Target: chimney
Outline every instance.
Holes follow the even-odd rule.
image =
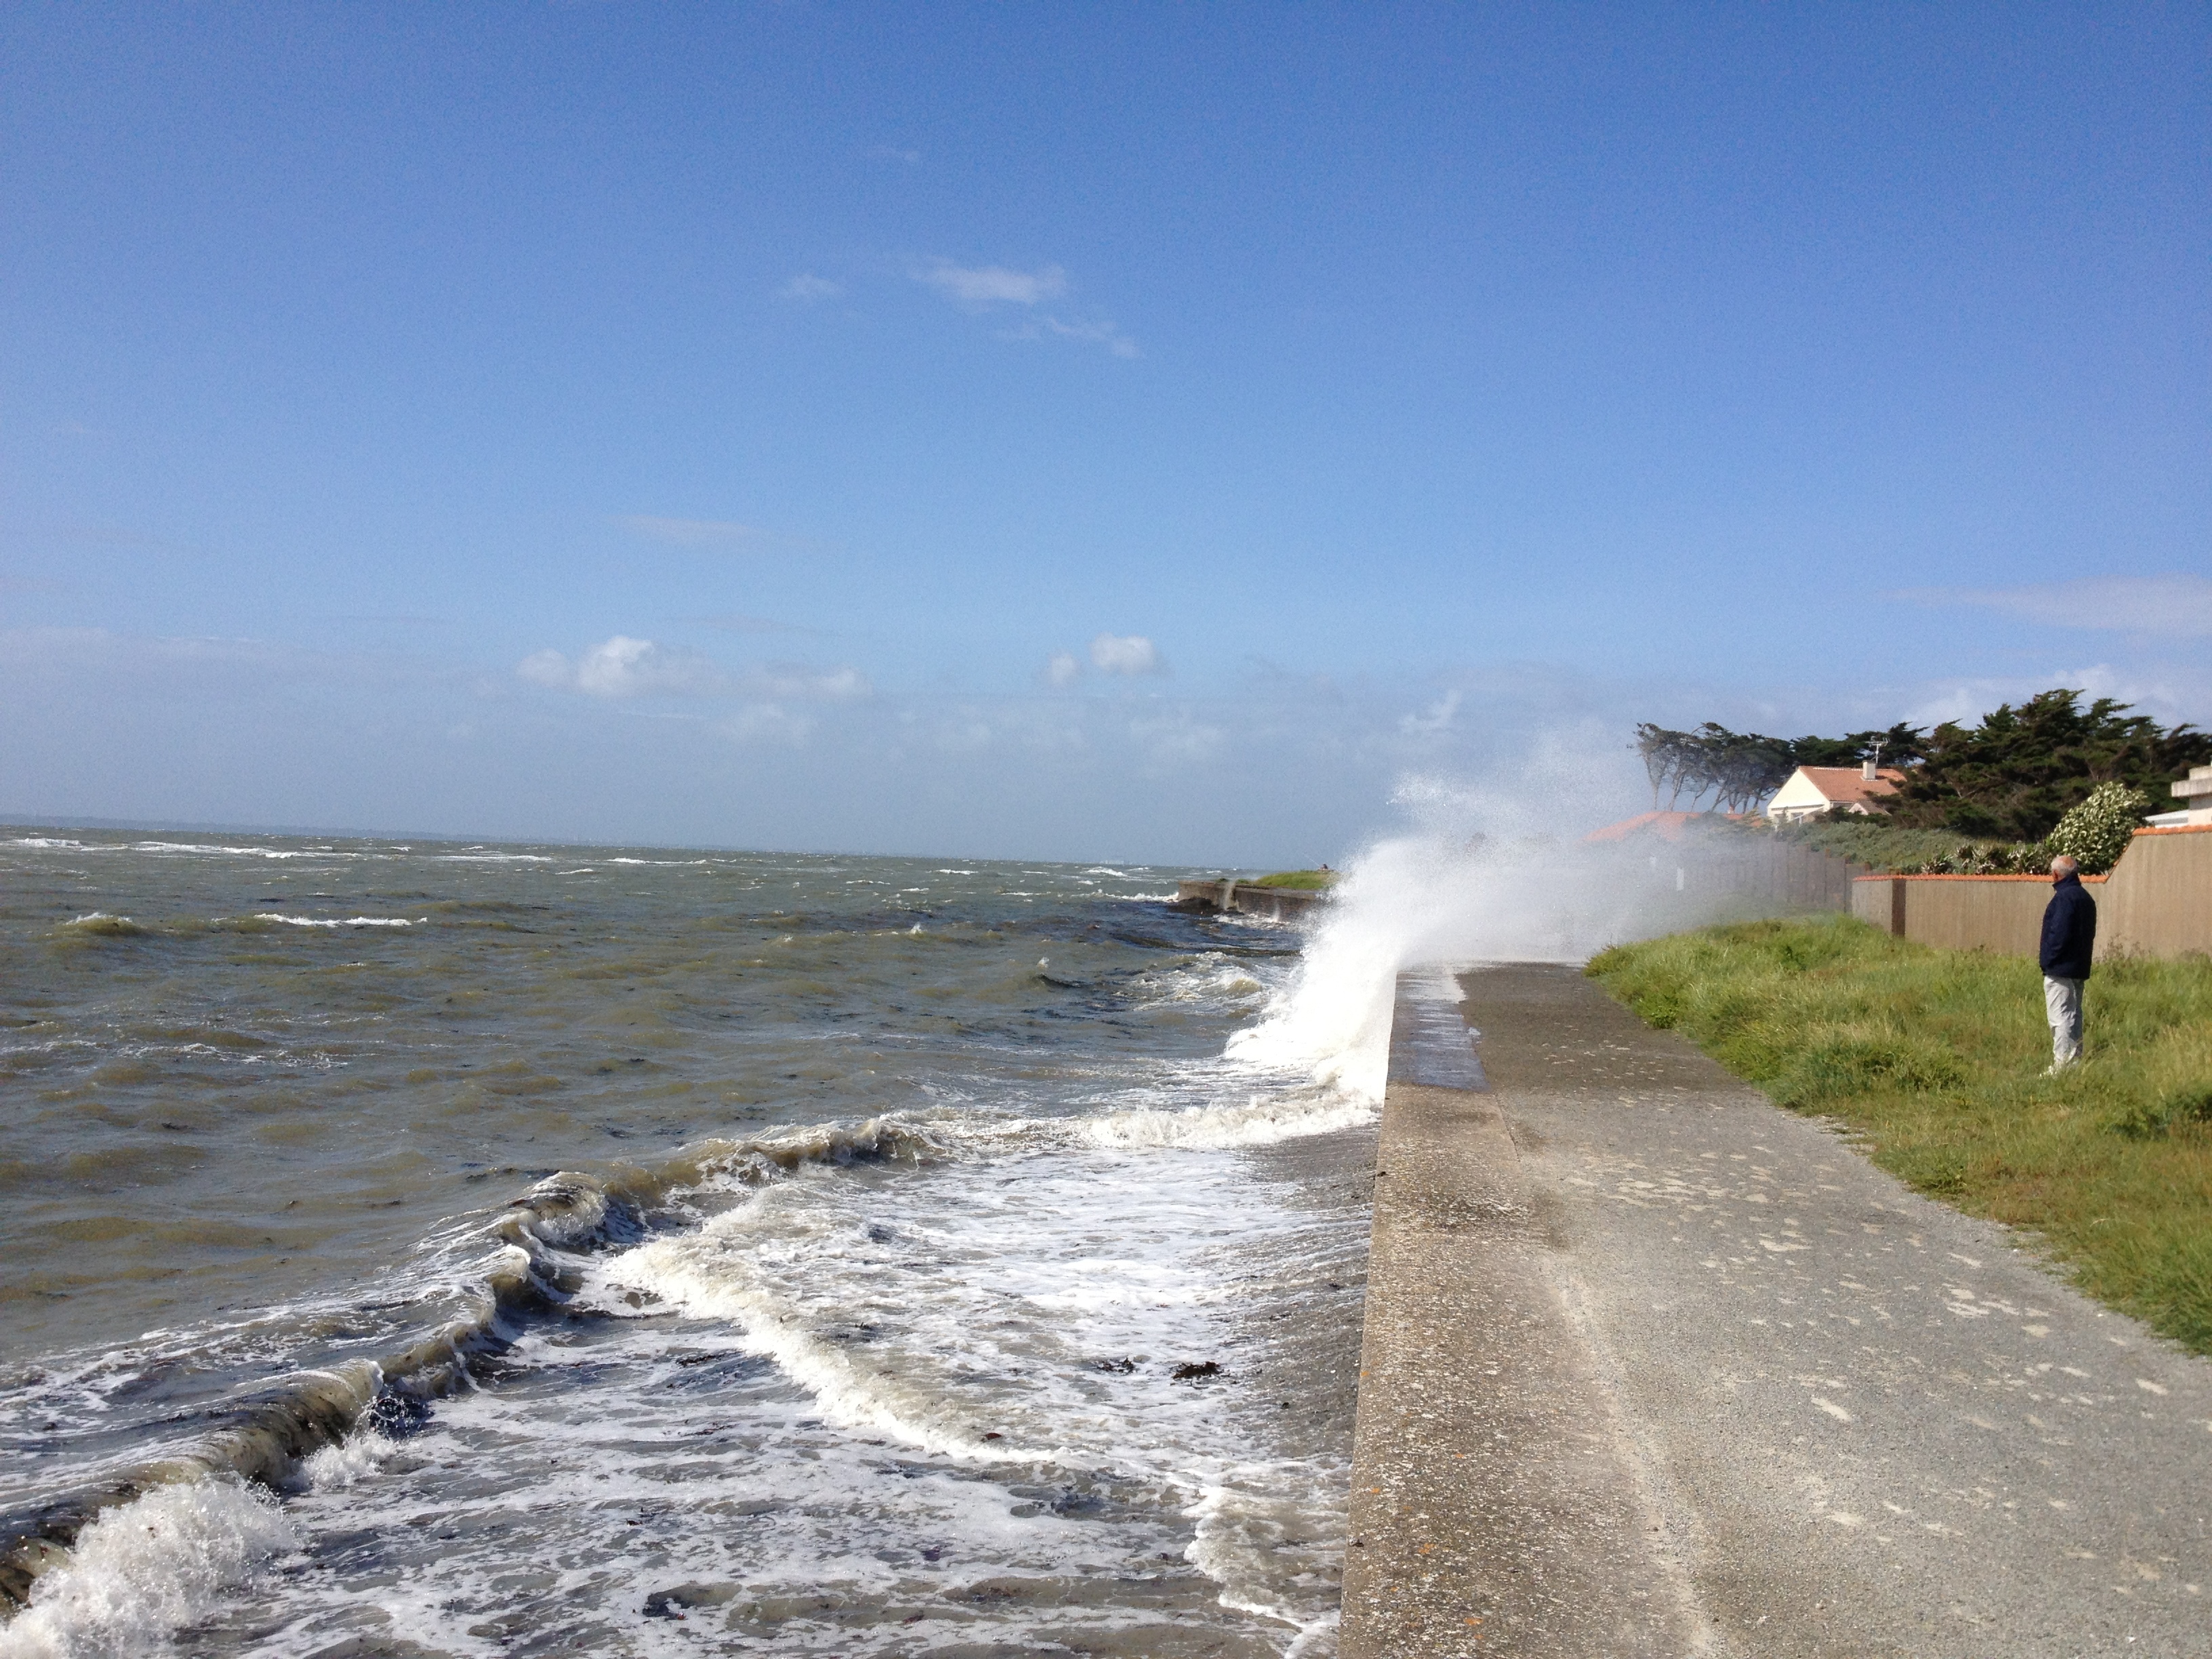
[[[1863,781],[1871,781],[1877,778],[1878,763],[1876,758],[1869,757],[1863,761],[1862,777]]]

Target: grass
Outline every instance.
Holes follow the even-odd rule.
[[[1256,887],[1308,890],[1325,890],[1335,884],[1339,878],[1338,872],[1326,870],[1304,870],[1274,872],[1239,884]]]
[[[2099,965],[2086,992],[2086,1063],[2055,1079],[2041,1075],[2051,1057],[2039,971],[2033,961],[1914,945],[1846,917],[1828,916],[1720,927],[1607,951],[1587,971],[1653,1025],[1679,1029],[1712,1057],[1787,1108],[1836,1120],[1853,1130],[1873,1160],[1916,1188],[1968,1212],[2039,1233],[2083,1290],[2201,1353],[2212,1353],[2212,962],[2127,959]]]

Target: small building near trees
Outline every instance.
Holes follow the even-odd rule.
[[[1879,767],[1870,760],[1858,767],[1798,766],[1767,804],[1765,816],[1777,825],[1813,818],[1838,809],[1861,816],[1887,809],[1883,798],[1893,794],[1905,778],[1901,769]]]

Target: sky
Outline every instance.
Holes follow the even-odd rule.
[[[10,5],[0,19],[0,816],[1261,867],[1344,858],[1425,789],[1567,779],[1561,814],[1597,823],[1649,804],[1629,738],[1638,720],[1800,735],[1961,718],[2057,684],[2130,700],[2165,720],[2212,724],[2212,15],[2204,6],[854,5]]]

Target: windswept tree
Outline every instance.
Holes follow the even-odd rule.
[[[1658,811],[1662,791],[1670,791],[1668,805],[1671,811],[1678,801],[1686,780],[1683,768],[1692,739],[1689,733],[1666,728],[1647,722],[1636,726],[1637,740],[1633,745],[1644,762],[1653,792],[1653,810]]]
[[[1706,758],[1705,769],[1720,811],[1741,813],[1753,811],[1786,780],[1796,766],[1790,742],[1755,733],[1738,733],[1709,721],[1697,733]]]
[[[1677,731],[1647,723],[1638,726],[1636,749],[1644,759],[1656,811],[1663,791],[1669,811],[1680,807],[1686,799],[1694,811],[1711,795],[1717,811],[1750,811],[1785,780],[1795,765],[1791,743],[1755,733],[1738,733],[1711,721],[1691,732]]]
[[[1795,766],[1855,766],[1868,759],[1877,759],[1885,767],[1910,767],[1926,757],[1927,733],[1922,729],[1900,721],[1888,729],[1856,732],[1835,738],[1810,736],[1795,740],[1790,746]]]

